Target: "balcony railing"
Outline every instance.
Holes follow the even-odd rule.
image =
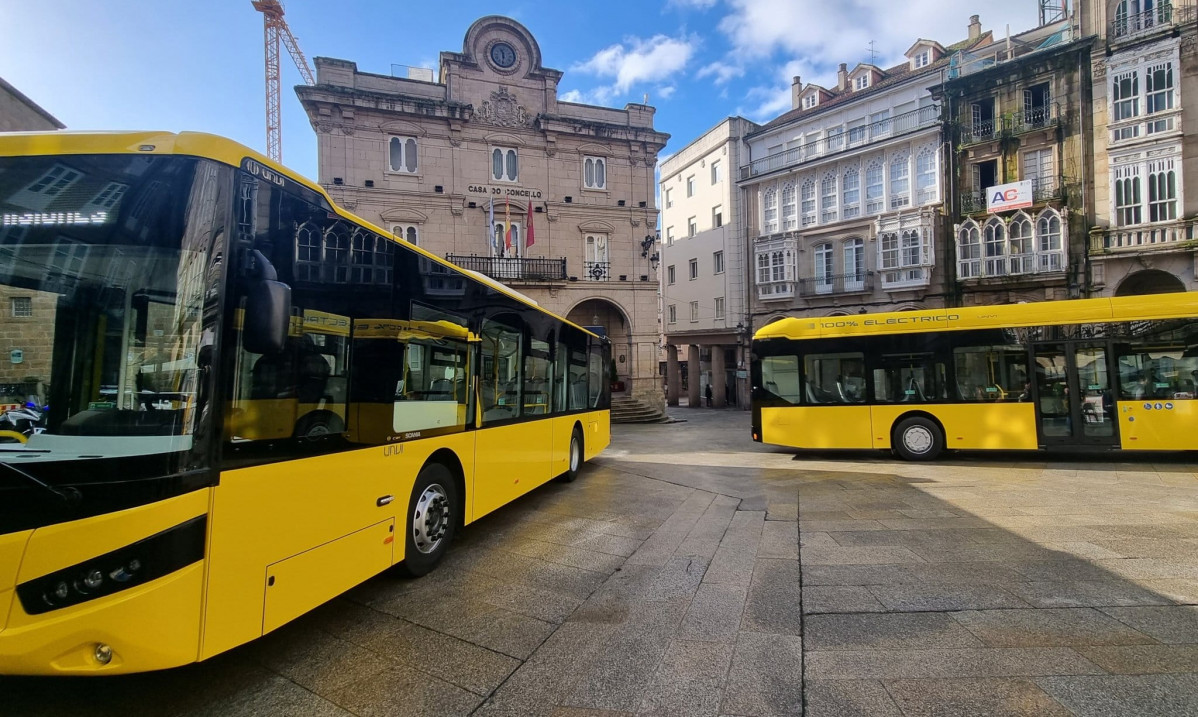
[[[610,268],[610,262],[585,261],[582,279],[590,281],[606,281],[611,279]]]
[[[809,297],[873,291],[873,276],[872,272],[864,272],[799,279],[799,293],[801,297]]]
[[[1110,27],[1110,38],[1116,41],[1126,39],[1186,23],[1195,19],[1195,6],[1189,5],[1179,7],[1169,2],[1160,2],[1156,7],[1138,13],[1123,15],[1117,14]]]
[[[1178,248],[1188,243],[1198,242],[1198,220],[1190,219],[1167,223],[1126,227],[1112,227],[1105,230],[1097,229],[1092,232],[1090,238],[1090,248],[1091,254],[1168,250]]]
[[[532,258],[523,258],[515,257],[507,258],[472,255],[450,255],[445,258],[460,267],[503,281],[521,280],[528,281],[564,281],[568,279],[566,259]]]
[[[931,105],[865,125],[847,128],[841,133],[829,136],[758,159],[740,168],[740,175],[742,180],[779,170],[793,167],[831,155],[865,146],[906,133],[935,125],[939,120],[940,110],[938,105]]]
[[[1060,123],[1059,105],[1055,102],[1050,104],[1030,107],[1006,116],[962,125],[960,142],[962,146],[995,140],[1003,136],[1014,136],[1038,129],[1054,126]]]
[[[1056,176],[1044,178],[1031,178],[1033,203],[1040,204],[1052,201],[1064,201],[1070,191],[1077,188],[1077,183],[1068,179],[1062,181]],[[987,208],[985,195],[983,190],[963,190],[960,195],[960,215],[965,215],[985,212]]]
[[[795,293],[795,281],[791,280],[784,281],[758,282],[757,287],[758,300],[767,301],[793,298]]]

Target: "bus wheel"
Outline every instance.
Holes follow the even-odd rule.
[[[430,463],[421,470],[413,488],[407,513],[405,537],[405,558],[399,567],[401,572],[411,577],[423,576],[432,570],[443,557],[454,535],[457,517],[453,513],[457,503],[456,487],[449,470],[439,463]]]
[[[344,428],[340,417],[335,414],[325,411],[320,411],[307,414],[296,425],[294,435],[300,437],[318,437],[343,432]]]
[[[932,460],[940,454],[944,445],[944,440],[940,430],[936,424],[930,420],[922,417],[914,416],[906,419],[899,423],[894,432],[894,448],[900,457],[908,461],[927,460]]]
[[[583,461],[584,451],[583,437],[581,432],[576,426],[572,434],[569,448],[568,469],[561,477],[561,481],[567,483],[573,482],[578,476]]]

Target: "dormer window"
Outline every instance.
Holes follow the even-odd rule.
[[[818,104],[819,96],[818,92],[812,92],[805,96],[803,99],[802,105],[803,109],[810,109],[815,108]]]
[[[854,82],[854,90],[862,90],[868,88],[870,85],[870,76],[868,72],[857,77]]]
[[[912,63],[913,69],[919,69],[924,67],[931,63],[931,49],[926,49],[912,57]]]

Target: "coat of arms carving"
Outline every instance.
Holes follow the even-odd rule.
[[[508,92],[506,88],[502,87],[496,92],[492,92],[489,101],[484,101],[476,114],[485,121],[498,126],[508,127],[527,126],[530,119],[525,108],[517,103],[516,98]]]

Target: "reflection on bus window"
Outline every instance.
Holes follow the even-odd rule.
[[[947,399],[947,385],[945,364],[930,354],[887,355],[883,354],[880,361],[884,368],[874,369],[874,401],[879,402],[899,403],[936,401]]]
[[[864,401],[866,392],[865,381],[864,353],[839,353],[837,354],[810,354],[804,357],[805,397],[808,404],[860,403]]]
[[[604,394],[604,388],[608,382],[609,371],[606,369],[602,347],[597,345],[590,347],[588,367],[588,408],[596,408],[600,407]]]
[[[587,398],[587,354],[582,351],[570,351],[569,378],[569,410],[580,410],[588,407]]]
[[[521,384],[520,380],[521,358],[521,332],[497,321],[488,319],[483,322],[481,350],[482,371],[481,402],[484,424],[519,417],[521,404]]]
[[[969,346],[954,349],[954,371],[958,399],[964,401],[1030,401],[1027,366],[1027,351],[1020,348],[1011,346]]]
[[[798,405],[801,401],[800,381],[797,356],[767,356],[762,359],[762,387],[772,395],[793,405]]]
[[[1116,345],[1120,399],[1135,400],[1148,398],[1177,400],[1194,398],[1198,389],[1198,322],[1193,322],[1145,337],[1137,341]]]
[[[552,365],[549,359],[549,343],[536,339],[531,339],[529,350],[524,361],[524,415],[542,415],[549,412],[550,392],[553,384]]]

